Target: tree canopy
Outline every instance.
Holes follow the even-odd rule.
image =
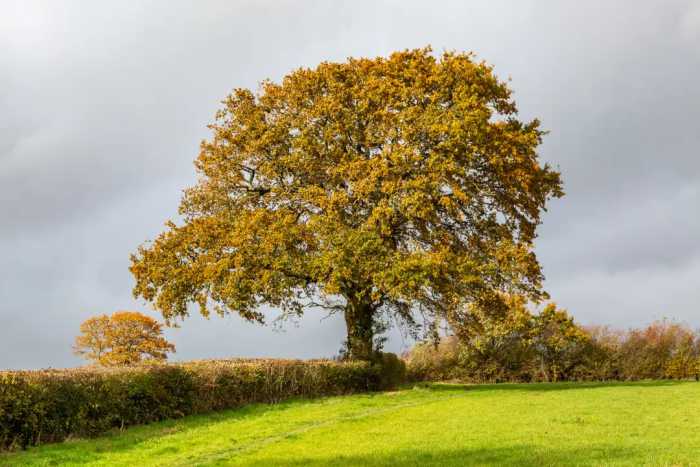
[[[536,301],[543,296],[541,270],[533,250],[533,241],[547,200],[563,195],[559,173],[540,161],[536,151],[543,134],[538,120],[520,121],[509,87],[494,75],[492,67],[465,53],[447,52],[438,57],[428,48],[393,53],[389,57],[349,59],[342,63],[322,63],[313,69],[297,69],[278,82],[263,81],[258,92],[237,88],[223,102],[195,164],[200,180],[183,194],[178,222],[168,222],[166,231],[132,255],[131,270],[136,280],[134,294],[152,302],[168,321],[187,316],[190,305],[197,304],[202,314],[234,312],[251,321],[264,322],[263,304],[278,309],[285,315],[299,315],[311,307],[344,314],[348,332],[346,345],[350,356],[367,359],[375,349],[374,339],[382,323],[392,319],[413,328],[463,316],[466,304],[485,301],[500,293],[518,293]]]
[[[82,323],[80,327],[81,334],[76,337],[74,348],[75,353],[103,366],[118,366],[133,365],[146,360],[166,360],[168,352],[175,352],[175,347],[162,336],[162,325],[152,318],[138,312],[126,311],[119,311],[110,316],[104,315],[90,318]]]

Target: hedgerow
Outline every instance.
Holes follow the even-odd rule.
[[[456,336],[443,337],[438,343],[426,342],[416,345],[405,357],[408,369],[408,379],[415,381],[457,380],[471,382],[591,381],[661,379],[700,379],[700,332],[696,332],[684,325],[667,321],[656,322],[644,328],[622,331],[600,326],[581,327],[569,320],[555,326],[509,326],[495,333],[489,329],[473,334],[470,339],[461,339]],[[553,342],[557,345],[544,345]]]
[[[396,361],[390,359],[390,365],[351,362],[282,360],[218,360],[134,367],[0,372],[0,450],[23,448],[32,445],[63,440],[69,437],[90,437],[115,429],[193,414],[238,407],[250,403],[273,403],[296,397],[304,398],[344,394],[383,389],[398,382]],[[385,366],[390,375],[384,375]]]

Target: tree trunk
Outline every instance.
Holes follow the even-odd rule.
[[[373,357],[374,318],[375,308],[370,304],[360,300],[348,299],[345,311],[345,318],[347,330],[347,354],[350,359],[369,360]]]
[[[548,373],[546,369],[544,356],[540,356],[540,359],[541,371],[544,377],[546,382],[550,382],[550,378]]]

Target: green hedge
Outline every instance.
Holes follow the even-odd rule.
[[[251,403],[274,403],[288,398],[328,396],[383,389],[398,383],[395,360],[386,357],[388,365],[353,362],[278,360],[223,360],[116,369],[84,368],[85,369],[0,372],[0,450],[23,448],[42,443],[60,441],[70,436],[89,437],[114,429],[193,414],[237,407]]]

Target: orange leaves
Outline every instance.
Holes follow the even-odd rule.
[[[125,366],[137,364],[145,360],[167,360],[167,353],[175,351],[175,346],[162,337],[162,325],[155,320],[138,312],[126,311],[118,311],[110,316],[104,315],[91,318],[82,323],[80,328],[81,334],[76,337],[74,347],[75,353],[104,366]]]

